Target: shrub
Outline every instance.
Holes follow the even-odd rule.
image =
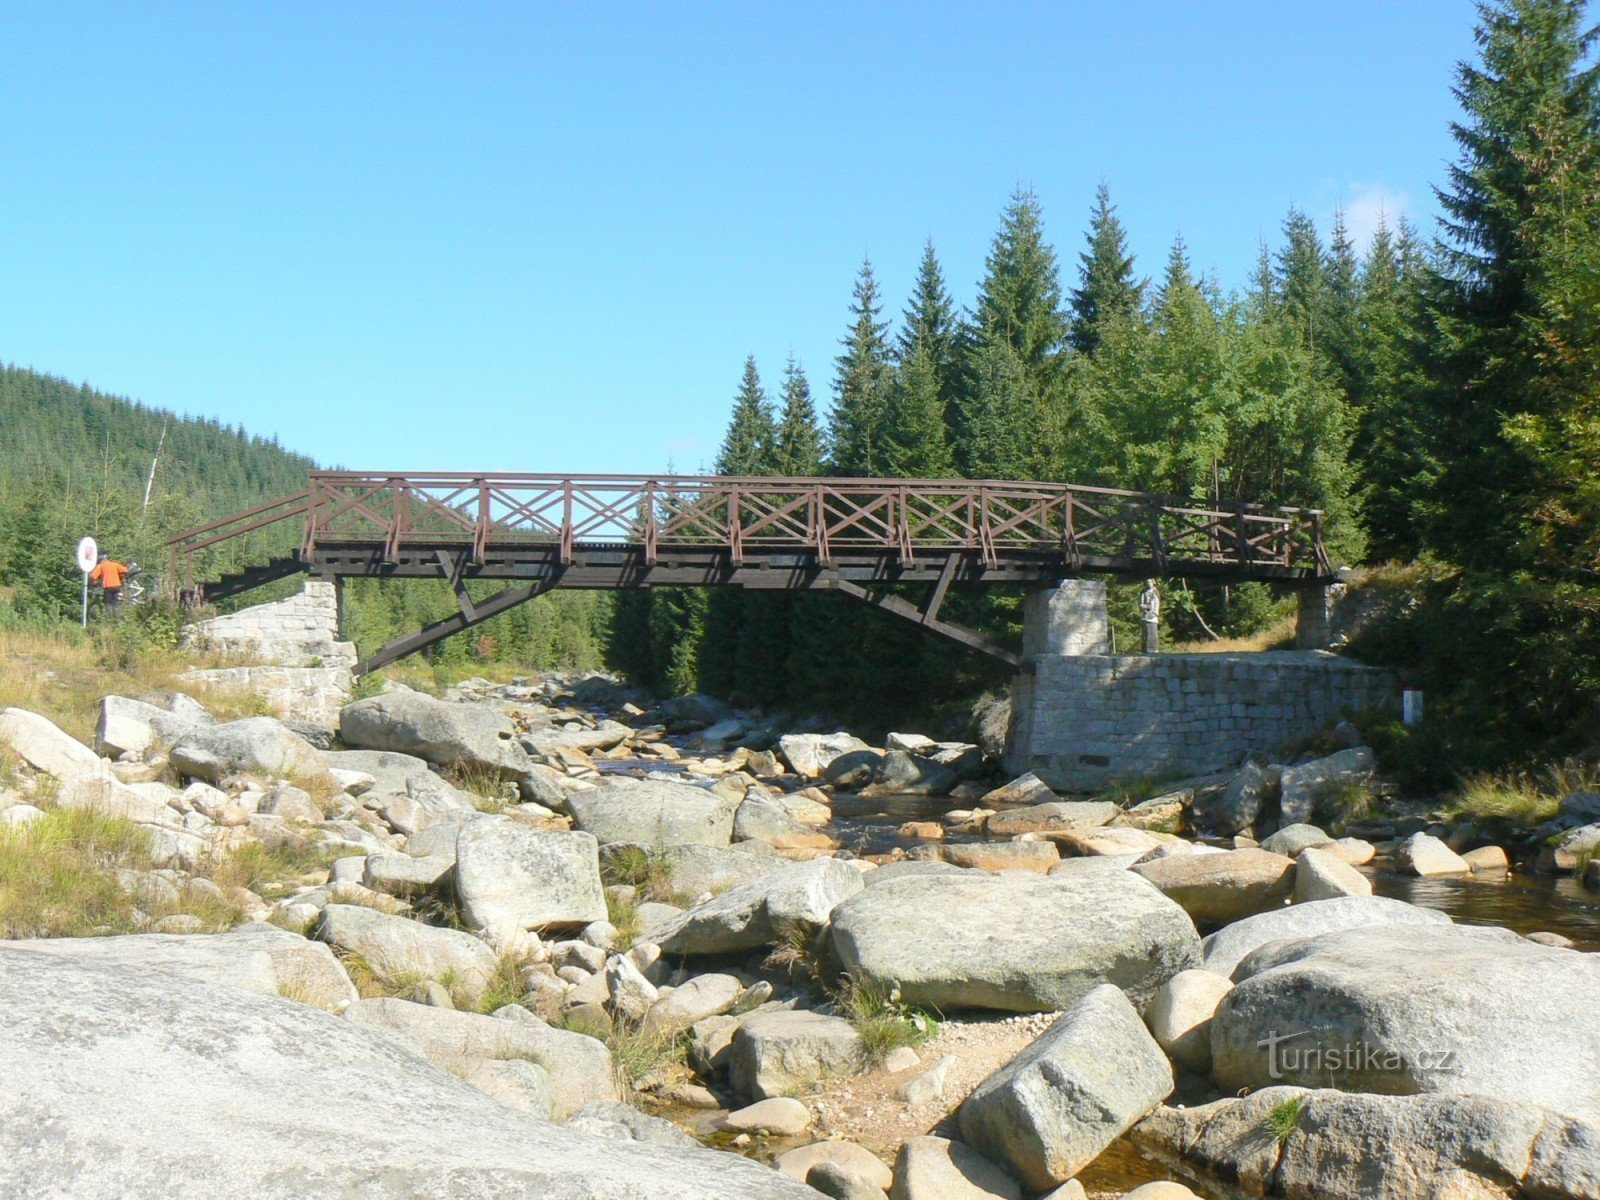
[[[1302,1095],[1286,1099],[1274,1105],[1266,1117],[1266,1124],[1269,1131],[1280,1144],[1285,1143],[1297,1129],[1305,1107],[1305,1099]]]
[[[921,1044],[938,1035],[938,1020],[934,1014],[902,1003],[897,989],[847,978],[836,991],[836,1003],[861,1036],[864,1058],[869,1066],[880,1064],[896,1048]]]

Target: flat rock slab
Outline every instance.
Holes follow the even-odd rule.
[[[1576,951],[1543,946],[1499,929],[1452,926],[1344,930],[1303,941],[1267,945],[1247,958],[1236,973],[1236,984],[1212,1019],[1213,1076],[1225,1091],[1280,1082],[1304,1086],[1332,1083],[1346,1090],[1385,1093],[1479,1093],[1551,1108],[1589,1121],[1600,1118],[1600,959]]]
[[[1050,841],[1002,841],[937,844],[915,847],[907,856],[914,860],[946,862],[956,866],[987,871],[1027,871],[1044,874],[1060,861],[1059,850]]]
[[[593,835],[601,843],[627,842],[653,848],[691,844],[727,847],[732,839],[735,816],[742,798],[669,780],[618,777],[608,779],[596,787],[568,795],[567,802],[577,828]]]
[[[859,979],[883,986],[898,985],[905,1003],[945,1009],[984,1008],[1023,1012],[1066,1009],[1099,984],[1115,983],[1141,1006],[1172,974],[1200,964],[1200,940],[1191,920],[1180,907],[1130,872],[1117,871],[1077,877],[1039,877],[1022,874],[990,875],[968,872],[955,876],[912,876],[870,888],[840,905],[832,915],[832,942],[845,970]]]
[[[1128,1132],[1134,1146],[1177,1172],[1203,1171],[1230,1181],[1240,1195],[1258,1197],[1267,1194],[1319,1200],[1417,1200],[1420,1196],[1478,1200],[1536,1196],[1548,1200],[1590,1200],[1600,1193],[1600,1129],[1534,1106],[1479,1096],[1387,1096],[1276,1086],[1246,1096],[1189,1108],[1162,1108]],[[1292,1131],[1281,1142],[1267,1126],[1274,1111],[1297,1103],[1301,1111]]]
[[[87,938],[45,938],[0,942],[0,951],[14,949],[97,964],[110,969],[155,970],[195,982],[225,985],[272,996],[282,996],[336,1012],[357,999],[356,989],[328,946],[263,922],[240,927],[226,934],[143,934]]]
[[[464,917],[475,928],[493,930],[585,925],[606,918],[607,910],[599,869],[598,844],[590,834],[574,831],[534,829],[507,816],[475,820],[460,827],[456,843],[456,886]]]
[[[1144,878],[1188,912],[1198,926],[1214,928],[1248,916],[1284,906],[1294,886],[1295,863],[1291,858],[1257,849],[1240,849],[1218,853],[1177,854],[1154,861],[1135,864],[1130,870]]]
[[[1098,829],[1117,815],[1117,806],[1107,800],[1053,800],[1042,805],[1027,805],[1020,808],[1004,808],[989,819],[989,834],[993,837],[1012,837],[1019,834],[1042,834],[1048,830],[1081,829]]]
[[[303,1200],[310,1196],[425,1196],[435,1200],[638,1200],[815,1200],[814,1193],[783,1174],[735,1155],[600,1140],[512,1110],[378,1030],[243,989],[189,980],[176,989],[170,973],[0,948],[0,988],[7,1010],[0,1037],[0,1195],[167,1200],[179,1193],[217,1200]],[[62,997],[72,997],[71,1019],[63,1019]]]
[[[21,708],[9,707],[0,711],[0,739],[35,770],[62,780],[84,773],[102,773],[108,768],[95,752],[60,729],[46,717]]]
[[[864,1064],[861,1037],[847,1020],[808,1011],[782,1011],[754,1015],[739,1024],[733,1035],[729,1055],[729,1080],[737,1092],[760,1099],[796,1095],[828,1076],[855,1074]]]
[[[561,1119],[590,1102],[620,1100],[611,1055],[603,1043],[584,1035],[551,1027],[529,1013],[529,1019],[507,1020],[475,1013],[433,1007],[395,998],[370,998],[351,1004],[343,1015],[352,1022],[382,1028],[400,1036],[432,1062],[454,1072],[469,1071],[482,1061],[525,1059],[540,1063],[549,1075],[556,1118]]]
[[[655,942],[668,954],[715,955],[746,951],[773,944],[788,932],[808,935],[825,925],[838,904],[862,891],[862,873],[847,863],[833,858],[821,858],[790,864],[739,885],[689,909],[653,934]]]
[[[1206,937],[1203,944],[1203,968],[1230,978],[1241,962],[1256,949],[1274,941],[1304,938],[1354,927],[1406,925],[1450,925],[1447,914],[1390,898],[1371,896],[1351,896],[1334,898],[1282,908],[1238,921]]]
[[[353,702],[341,709],[339,727],[342,742],[352,748],[411,754],[435,764],[477,767],[500,774],[521,774],[529,764],[510,716],[491,704],[447,702],[407,688]]]
[[[976,1087],[959,1110],[963,1139],[1002,1159],[1031,1187],[1042,1191],[1067,1182],[1137,1121],[1155,1109],[1175,1085],[1169,1063],[1123,992],[1106,984],[1088,993],[1022,1052]]]

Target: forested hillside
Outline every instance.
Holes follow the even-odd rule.
[[[302,489],[314,461],[265,438],[203,418],[182,417],[25,368],[0,365],[0,620],[45,627],[77,619],[82,581],[72,558],[77,539],[87,534],[120,559],[139,561],[157,572],[165,570],[165,539],[174,532]],[[547,597],[485,624],[472,636],[440,648],[438,655],[450,661],[503,662],[535,668],[597,665],[601,660],[608,608],[604,596]],[[446,587],[425,582],[405,585],[356,584],[347,590],[345,612],[348,631],[365,650],[454,611],[455,601]],[[283,551],[298,533],[284,526],[232,545],[208,566],[212,575],[232,564]],[[267,597],[264,593],[244,598],[247,604]]]
[[[747,361],[716,470],[727,473],[994,477],[1075,481],[1187,495],[1322,507],[1335,561],[1352,565],[1406,561],[1413,602],[1357,649],[1405,670],[1428,690],[1430,719],[1419,731],[1390,731],[1390,750],[1435,771],[1594,748],[1600,732],[1600,102],[1583,4],[1564,0],[1509,0],[1479,9],[1479,61],[1458,67],[1457,159],[1439,186],[1443,216],[1429,237],[1394,214],[1359,248],[1340,217],[1324,235],[1304,211],[1290,209],[1246,288],[1230,293],[1196,271],[1181,238],[1153,270],[1134,261],[1108,189],[1099,189],[1076,263],[1064,263],[1047,234],[1039,198],[1019,188],[1004,212],[971,305],[956,304],[931,244],[898,321],[863,262],[832,374],[832,409],[820,419],[802,365],[789,361],[776,399]],[[834,597],[658,595],[619,604],[616,646],[629,670],[663,686],[708,688],[774,702],[840,704],[864,719],[963,695],[975,668],[890,618]],[[1258,587],[1191,592],[1181,580],[1168,585],[1169,636],[1253,633],[1281,617],[1286,601]],[[1014,624],[1015,600],[962,597],[945,611],[1003,633]]]

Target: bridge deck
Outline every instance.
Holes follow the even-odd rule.
[[[1043,482],[807,478],[404,473],[314,472],[302,492],[179,534],[170,544],[185,596],[192,602],[221,599],[298,569],[326,578],[447,578],[457,590],[461,616],[407,639],[399,657],[552,587],[616,589],[659,586],[733,586],[761,589],[835,589],[912,617],[931,630],[1013,661],[980,635],[937,621],[938,607],[949,585],[1050,583],[1072,575],[1182,576],[1311,584],[1330,576],[1318,510],[1235,504],[1218,506],[1144,493]],[[298,552],[209,583],[194,580],[197,554],[285,522],[300,522]],[[868,585],[935,584],[935,599],[923,610]],[[488,601],[471,601],[463,581],[479,577],[525,582]]]

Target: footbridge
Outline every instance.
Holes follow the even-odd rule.
[[[377,649],[356,666],[367,673],[555,588],[622,589],[668,586],[833,591],[914,622],[931,632],[1017,667],[1023,659],[978,631],[940,618],[951,586],[1052,585],[1083,575],[1133,578],[1180,576],[1221,582],[1267,580],[1318,595],[1331,576],[1319,510],[1191,501],[1177,497],[1059,483],[1007,481],[318,471],[301,492],[181,533],[170,540],[174,579],[187,605],[218,601],[299,572],[326,580],[440,578],[454,588],[459,612]],[[247,545],[259,548],[252,564],[206,580],[211,561]],[[469,595],[467,582],[503,580],[508,586],[484,599]],[[903,585],[923,585],[924,600],[913,603]]]

